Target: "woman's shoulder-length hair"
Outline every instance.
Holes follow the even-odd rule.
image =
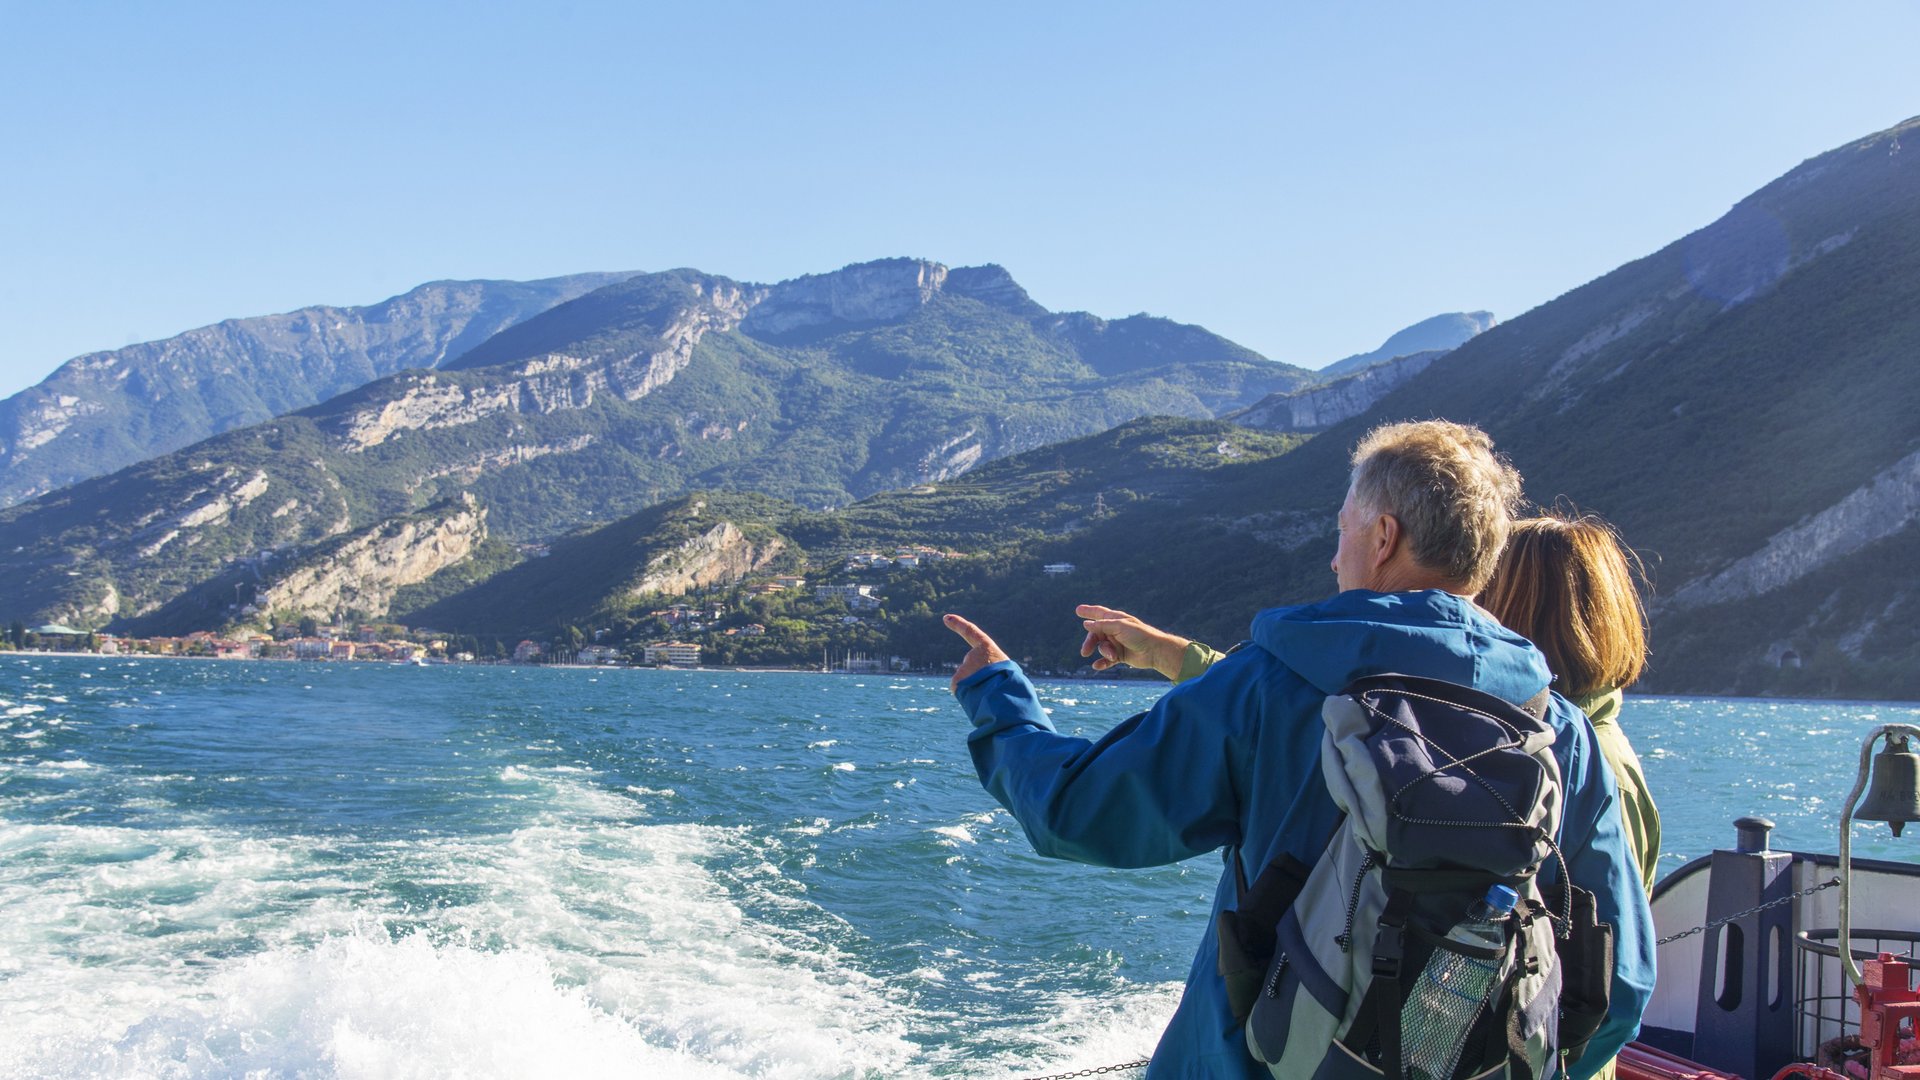
[[[1607,522],[1594,515],[1559,512],[1514,522],[1490,582],[1477,598],[1480,605],[1507,627],[1529,638],[1544,654],[1563,695],[1572,698],[1629,686],[1643,674],[1647,653],[1646,615],[1637,584],[1645,580],[1644,567]]]

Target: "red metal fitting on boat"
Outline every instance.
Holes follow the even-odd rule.
[[[1789,1080],[1795,1076],[1811,1080],[1920,1080],[1920,994],[1913,989],[1911,964],[1883,951],[1876,959],[1862,963],[1862,983],[1852,991],[1860,1013],[1860,1035],[1836,1041],[1835,1067],[1810,1063],[1790,1065],[1777,1072],[1772,1080]],[[1823,1062],[1828,1048],[1823,1046]]]
[[[1863,982],[1853,992],[1861,1014],[1861,1045],[1868,1051],[1869,1080],[1920,1080],[1920,996],[1912,987],[1910,964],[1884,952],[1862,965]]]

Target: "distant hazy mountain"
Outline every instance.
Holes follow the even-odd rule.
[[[1199,328],[1144,316],[1112,321],[1044,311],[1000,267],[953,268],[896,258],[768,286],[687,270],[640,275],[586,294],[504,330],[440,368],[390,375],[316,405],[0,510],[0,615],[56,617],[94,626],[144,616],[226,574],[252,572],[262,585],[316,544],[445,505],[464,545],[543,539],[616,518],[693,490],[758,491],[814,508],[961,474],[979,463],[1158,412],[1206,418],[1312,380],[1308,371],[1266,360]],[[334,581],[331,596],[383,597],[418,582],[432,560],[411,560],[419,574],[377,569],[378,589]],[[471,491],[485,517],[448,501]],[[366,535],[426,535],[418,525]]]
[[[203,438],[304,407],[403,369],[436,367],[500,331],[588,291],[628,277],[631,273],[591,273],[534,281],[447,281],[430,283],[377,304],[357,307],[316,306],[278,315],[232,319],[166,339],[73,358],[36,386],[0,401],[0,507],[188,445]]]
[[[1372,405],[1446,354],[1444,349],[1403,355],[1377,362],[1324,383],[1273,394],[1246,409],[1224,415],[1224,419],[1251,427],[1283,432],[1313,433],[1367,411]]]
[[[1492,313],[1483,311],[1464,313],[1452,313],[1435,316],[1408,327],[1390,336],[1381,347],[1370,352],[1353,355],[1329,364],[1318,370],[1321,376],[1327,378],[1342,376],[1391,359],[1416,353],[1451,350],[1493,327],[1497,323]]]

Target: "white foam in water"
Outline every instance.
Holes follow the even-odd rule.
[[[353,845],[348,866],[313,856],[326,843],[302,838],[264,840],[193,828],[163,830],[0,824],[0,999],[0,1076],[133,1077],[324,1076],[356,1078],[623,1076],[798,1079],[906,1073],[919,1048],[905,1038],[915,1019],[899,995],[857,968],[832,941],[849,931],[774,871],[750,830],[690,825],[637,826],[608,819],[632,814],[632,798],[553,773],[536,776],[560,789],[535,822],[506,835]],[[372,886],[369,879],[464,891],[461,901],[414,911]],[[742,900],[783,907],[779,926],[749,917]]]
[[[118,996],[122,1023],[101,1025],[97,998],[80,1017],[37,1015],[0,1048],[0,1065],[9,1075],[209,1077],[247,1075],[319,1075],[353,1078],[588,1076],[640,1075],[727,1079],[736,1073],[648,1043],[640,1032],[594,1005],[586,991],[559,987],[545,958],[526,952],[487,952],[455,946],[435,946],[418,934],[395,941],[378,932],[330,938],[309,949],[274,950],[222,968],[203,983],[164,995],[152,984]]]
[[[950,846],[955,842],[973,844],[977,842],[971,831],[964,825],[951,825],[932,828],[931,832],[945,838],[942,843]]]
[[[1106,1065],[1146,1055],[1177,1000],[1177,986],[1134,984],[1037,996],[1017,966],[970,970],[978,961],[952,949],[901,965],[850,908],[845,919],[811,899],[817,835],[881,828],[880,818],[793,816],[758,828],[658,822],[678,794],[582,767],[518,749],[515,738],[474,787],[488,810],[484,828],[286,836],[225,826],[218,810],[169,804],[188,773],[143,772],[83,745],[48,755],[16,750],[12,783],[37,784],[45,794],[0,791],[0,1077],[631,1077],[701,1080],[1024,1075]],[[46,797],[77,807],[91,789],[150,828],[6,821],[8,810]],[[955,848],[1010,827],[1005,812],[938,813],[932,833]],[[1009,1009],[944,1004],[979,998],[1017,1000]],[[822,788],[849,783],[822,769],[811,776]],[[230,770],[209,764],[207,782]]]
[[[1096,997],[1061,994],[1050,1005],[1036,1009],[1033,1021],[1006,1032],[1026,1044],[997,1058],[1006,1076],[1077,1071],[1149,1058],[1178,1002],[1182,987],[1177,982],[1122,987]],[[982,1067],[978,1073],[985,1075],[993,1071]]]

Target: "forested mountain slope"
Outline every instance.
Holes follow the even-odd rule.
[[[1298,451],[1255,467],[1243,488],[1185,512],[1192,539],[1176,556],[1129,548],[1140,570],[1130,591],[1160,617],[1215,635],[1239,633],[1246,613],[1199,609],[1166,583],[1188,562],[1235,575],[1268,602],[1298,601],[1328,591],[1333,512],[1343,496],[1349,449],[1365,430],[1384,421],[1442,416],[1485,426],[1526,476],[1529,496],[1543,505],[1566,499],[1611,518],[1647,560],[1653,579],[1654,687],[1698,691],[1920,695],[1920,379],[1920,156],[1899,144],[1920,145],[1919,119],[1811,159],[1743,200],[1721,220],[1470,340],[1360,415],[1324,431]],[[1061,557],[1117,550],[1123,539],[1091,532]]]

